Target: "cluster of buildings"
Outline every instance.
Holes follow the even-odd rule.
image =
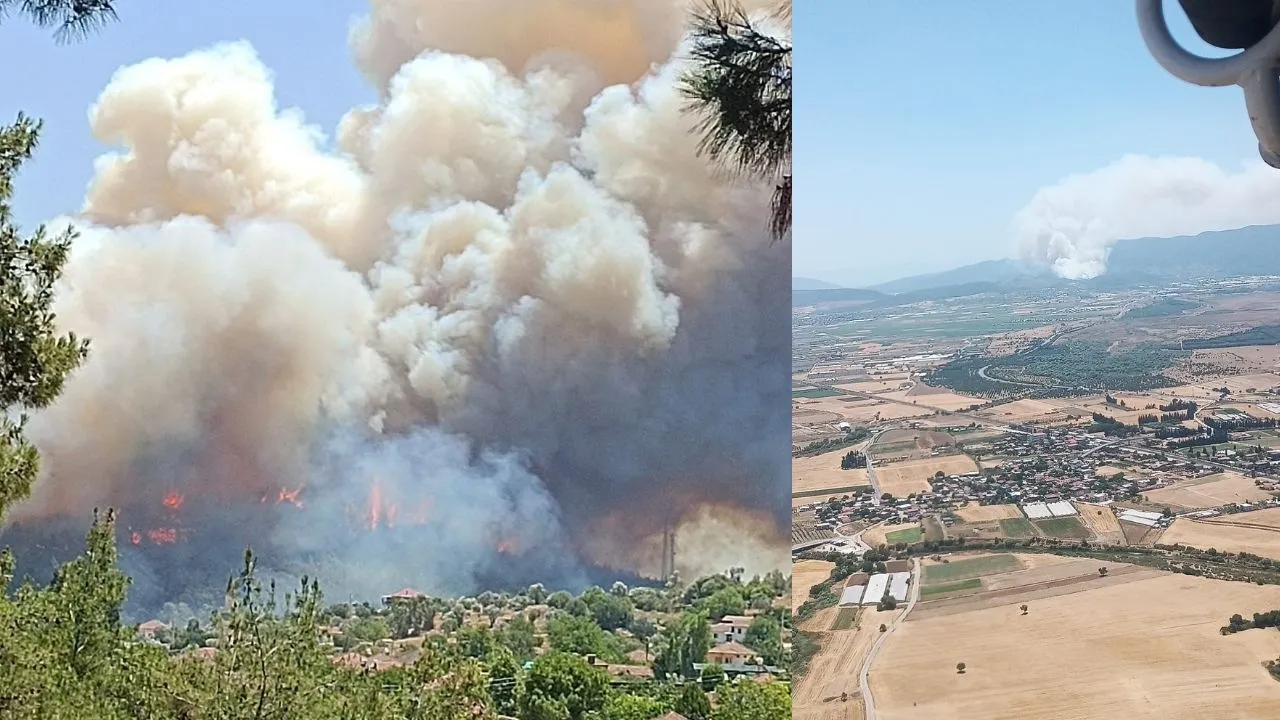
[[[908,569],[886,568],[887,572],[868,575],[867,573],[854,573],[846,582],[839,601],[839,607],[853,607],[863,605],[877,605],[887,596],[899,603],[907,601],[911,574]],[[895,561],[906,565],[905,561]]]
[[[930,480],[931,492],[916,493],[904,498],[880,499],[867,492],[843,497],[836,504],[823,500],[796,510],[814,509],[818,528],[832,529],[846,523],[911,523],[933,515],[946,515],[950,510],[968,504],[1018,504],[1029,519],[1045,519],[1075,515],[1071,500],[1103,504],[1128,499],[1188,478],[1213,474],[1235,467],[1229,454],[1212,461],[1189,458],[1170,451],[1148,448],[1077,428],[1053,428],[1036,432],[1015,432],[977,444],[967,444],[965,450],[985,458],[999,458],[997,465],[978,472],[948,475]],[[863,549],[838,539],[827,539],[828,550],[839,552],[856,552]],[[1262,476],[1254,481],[1262,490],[1280,490],[1280,483]],[[1152,526],[1163,520],[1135,515],[1133,521]],[[806,544],[814,547],[824,544],[815,540]]]

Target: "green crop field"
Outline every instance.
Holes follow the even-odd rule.
[[[852,629],[856,625],[861,612],[861,607],[846,607],[840,609],[831,629],[834,630],[845,630]]]
[[[911,544],[922,541],[923,531],[921,528],[908,528],[891,532],[886,534],[886,541],[890,544],[904,543]]]
[[[1058,538],[1083,539],[1090,538],[1090,534],[1077,517],[1062,517],[1035,521],[1036,526],[1047,535]]]
[[[986,556],[964,559],[942,564],[932,564],[924,567],[924,581],[925,585],[968,579],[1020,569],[1021,564],[1016,557],[1010,554],[997,554]]]
[[[799,398],[814,399],[841,396],[841,392],[825,388],[809,388],[801,390],[793,390],[792,394],[793,398]]]
[[[973,590],[980,590],[983,582],[978,578],[968,578],[968,579],[952,582],[927,585],[921,588],[920,595],[921,599],[934,598],[943,595],[950,595],[964,593]]]
[[[1011,518],[1001,519],[999,522],[1000,527],[1005,536],[1011,538],[1023,538],[1035,536],[1035,531],[1030,521],[1025,518]]]

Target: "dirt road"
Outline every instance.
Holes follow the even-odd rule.
[[[918,558],[912,560],[912,575],[907,606],[902,614],[896,617],[888,626],[885,632],[881,633],[870,649],[862,666],[859,677],[859,681],[865,720],[876,720],[876,710],[869,682],[869,672],[878,652],[885,641],[901,623],[905,621],[919,599],[921,579],[920,562]]]

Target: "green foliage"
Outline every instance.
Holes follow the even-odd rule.
[[[654,667],[655,675],[660,678],[675,676],[690,678],[695,677],[693,665],[702,662],[711,646],[711,636],[710,625],[706,615],[698,612],[687,612],[675,623],[668,627],[658,636]]]
[[[113,0],[0,0],[0,22],[16,7],[29,20],[38,26],[45,28],[55,28],[55,36],[60,42],[82,37],[117,18]]]
[[[791,717],[791,696],[787,687],[779,683],[758,683],[750,681],[739,681],[721,686],[716,693],[716,706],[711,716],[711,720],[777,720]]]
[[[727,615],[740,615],[746,611],[746,601],[740,589],[736,587],[730,586],[721,589],[698,603],[698,608],[705,613],[712,622],[717,622]]]
[[[1192,350],[1222,348],[1259,345],[1269,345],[1280,344],[1280,325],[1265,325],[1246,330],[1203,339],[1193,339],[1184,341],[1182,346],[1187,350]]]
[[[708,663],[703,666],[700,673],[698,686],[702,690],[709,692],[713,691],[726,680],[726,674],[723,666],[717,663]]]
[[[1176,381],[1162,374],[1187,352],[1149,344],[1111,353],[1107,342],[1077,341],[1038,347],[1030,351],[999,358],[965,357],[954,360],[938,368],[929,379],[929,383],[963,391],[989,395],[1042,388],[1057,388],[1069,393],[1083,393],[1100,390],[1139,391],[1176,385]],[[984,370],[987,376],[1006,381],[1001,382],[984,379],[979,370]]]
[[[469,657],[482,658],[490,655],[499,645],[492,631],[486,627],[469,625],[460,628],[454,635],[458,649]]]
[[[364,642],[374,642],[388,638],[392,635],[389,624],[385,618],[377,616],[367,616],[369,617],[357,618],[349,623],[344,627],[344,632],[357,640]]]
[[[547,634],[550,647],[556,651],[581,655],[593,654],[606,661],[615,662],[621,661],[622,653],[616,637],[598,626],[591,618],[565,614],[560,614],[547,621]]]
[[[634,607],[630,598],[625,595],[606,593],[598,587],[591,587],[580,597],[586,604],[596,624],[602,628],[610,631],[627,627],[633,618]]]
[[[743,644],[750,648],[760,655],[767,665],[777,665],[782,662],[783,652],[781,629],[780,625],[771,618],[762,616],[756,618],[749,627],[745,635]]]
[[[15,124],[0,129],[0,412],[0,494],[0,522],[9,506],[27,497],[40,468],[36,449],[22,436],[25,417],[17,413],[47,407],[60,393],[67,376],[87,357],[88,343],[72,334],[58,334],[52,307],[54,286],[66,262],[74,232],[67,231],[51,236],[41,227],[25,238],[13,222],[11,206],[14,179],[21,166],[31,158],[38,144],[40,123],[20,114]]]
[[[535,661],[529,671],[520,701],[520,714],[522,719],[537,720],[556,718],[567,718],[571,720],[582,720],[586,713],[601,709],[606,699],[608,687],[607,676],[601,671],[588,665],[581,657],[561,652],[553,651]]]
[[[1185,311],[1202,306],[1198,302],[1169,297],[1158,299],[1147,305],[1123,313],[1122,319],[1140,319],[1164,317],[1180,315]]]
[[[674,711],[690,720],[709,720],[712,710],[711,705],[706,695],[697,683],[687,683],[683,687],[681,692],[674,705]]]
[[[516,659],[522,662],[532,658],[538,643],[534,625],[523,617],[516,617],[505,624],[497,633],[497,641],[512,653]]]
[[[694,14],[692,25],[691,69],[683,76],[681,90],[688,102],[688,110],[698,118],[699,150],[747,175],[773,176],[783,171],[791,160],[791,46],[759,31],[738,4],[724,0],[705,0]],[[772,228],[775,237],[783,237],[791,227],[790,175],[785,175],[774,196]]]
[[[644,696],[614,694],[608,697],[600,714],[601,720],[651,720],[669,711],[666,704],[655,698]]]

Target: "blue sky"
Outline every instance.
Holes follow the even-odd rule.
[[[1130,153],[1200,157],[1232,170],[1257,156],[1239,88],[1204,89],[1189,86],[1166,74],[1145,52],[1130,0],[1079,0],[1075,2],[1029,2],[1025,0],[929,1],[911,2],[799,2],[793,18],[796,42],[794,275],[861,285],[1011,255],[1013,217],[1038,190],[1070,175],[1098,169]],[[1191,50],[1212,54],[1194,35],[1175,2],[1165,1],[1174,34]]]
[[[364,13],[368,4],[359,0],[223,0],[219,2],[179,2],[172,0],[128,0],[118,3],[120,21],[83,40],[65,45],[56,44],[50,32],[34,27],[20,18],[11,18],[0,26],[0,88],[0,121],[8,122],[21,110],[44,120],[41,148],[18,182],[15,211],[19,221],[28,227],[79,207],[92,174],[93,159],[107,150],[90,135],[87,111],[118,67],[156,56],[173,57],[219,42],[248,39],[276,75],[276,93],[281,106],[302,108],[309,120],[330,131],[349,108],[375,97],[356,69],[345,44],[350,18]]]

